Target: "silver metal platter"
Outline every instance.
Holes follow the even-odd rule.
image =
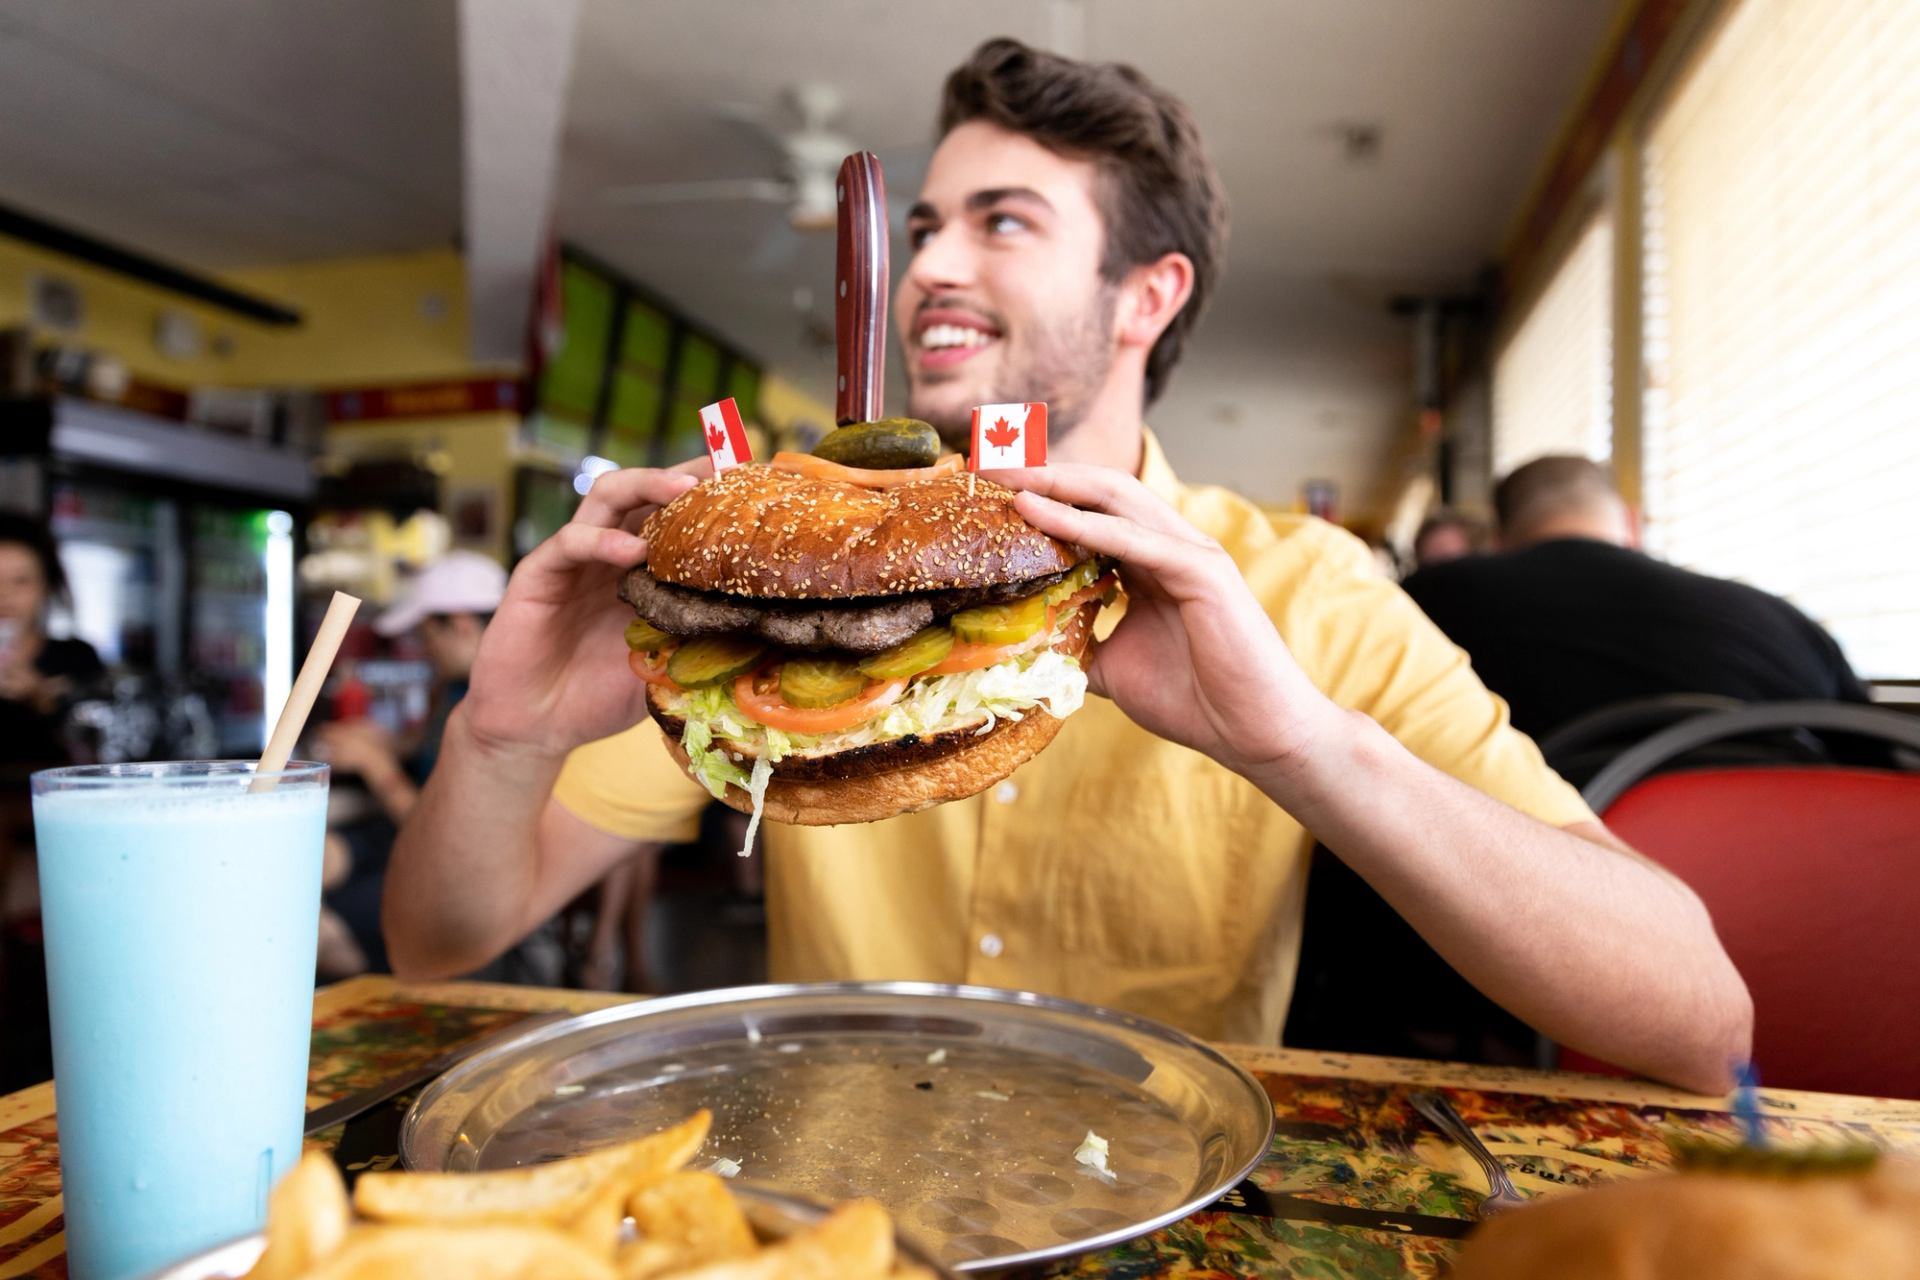
[[[746,987],[638,1002],[578,1016],[504,1040],[450,1071],[423,1092],[402,1124],[401,1154],[415,1169],[469,1171],[534,1164],[655,1131],[704,1106],[714,1114],[712,1132],[695,1165],[724,1160],[739,1164],[738,1178],[827,1203],[871,1195],[949,1268],[973,1272],[1031,1265],[1109,1247],[1181,1219],[1233,1187],[1267,1153],[1275,1123],[1270,1100],[1252,1076],[1209,1047],[1155,1022],[1064,1000],[987,988],[899,983]],[[1109,1142],[1109,1173],[1075,1160],[1089,1131]]]
[[[736,1189],[742,1210],[762,1240],[771,1243],[822,1219],[828,1211],[824,1206],[744,1184]],[[265,1235],[256,1232],[194,1255],[149,1276],[145,1280],[235,1280],[246,1275],[265,1249]],[[904,1234],[895,1237],[899,1257],[933,1271],[935,1280],[942,1280],[952,1274],[934,1262],[923,1246]]]

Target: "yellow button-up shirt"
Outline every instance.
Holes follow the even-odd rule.
[[[971,983],[1067,996],[1159,1019],[1209,1039],[1277,1043],[1295,978],[1312,836],[1256,788],[1203,755],[1148,734],[1109,702],[1091,697],[1044,752],[980,796],[858,827],[763,827],[772,975],[776,980],[916,980]],[[1141,476],[1146,485],[1229,551],[1306,674],[1339,705],[1368,713],[1421,759],[1556,827],[1592,818],[1576,791],[1553,773],[1457,650],[1378,569],[1366,545],[1333,525],[1305,516],[1271,515],[1224,489],[1182,486],[1149,435]],[[651,721],[572,753],[554,790],[559,802],[593,827],[635,840],[688,840],[708,795],[671,761]]]

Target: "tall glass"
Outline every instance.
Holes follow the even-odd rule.
[[[75,1280],[111,1280],[135,1276],[263,1224],[267,1191],[298,1158],[302,1144],[328,768],[299,762],[276,774],[272,790],[250,791],[254,767],[248,762],[182,762],[56,769],[33,774],[32,786],[55,1067],[57,1117],[69,1266]]]

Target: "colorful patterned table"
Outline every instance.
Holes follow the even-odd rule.
[[[1246,1277],[1436,1277],[1454,1251],[1485,1185],[1468,1157],[1436,1134],[1406,1105],[1410,1089],[1441,1087],[1526,1190],[1537,1194],[1662,1168],[1668,1159],[1663,1135],[1672,1128],[1729,1136],[1735,1131],[1724,1102],[1635,1081],[1226,1045],[1262,1082],[1274,1104],[1279,1130],[1268,1158],[1247,1184],[1173,1228],[1089,1259],[1061,1274],[1078,1277]],[[325,989],[316,995],[309,1106],[317,1106],[391,1078],[454,1047],[535,1012],[596,1009],[626,998],[579,992],[469,984],[406,986],[366,977]],[[0,1099],[0,1280],[65,1278],[52,1086],[48,1083]],[[1868,1135],[1889,1148],[1920,1155],[1920,1103],[1767,1090],[1761,1106],[1780,1139]],[[396,1161],[389,1143],[354,1153],[355,1126],[348,1126],[340,1157],[354,1169],[387,1167]],[[330,1150],[344,1140],[338,1126],[311,1140]]]

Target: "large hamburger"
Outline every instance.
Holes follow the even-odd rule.
[[[625,577],[620,594],[638,616],[628,633],[632,669],[649,683],[648,705],[677,760],[717,797],[738,809],[793,824],[818,825],[871,821],[973,795],[1001,780],[1047,745],[1085,695],[1082,662],[1101,601],[1114,585],[1096,562],[1028,525],[1014,510],[1011,490],[960,470],[952,457],[933,467],[875,473],[808,456],[781,454],[771,464],[735,467],[691,490],[647,519],[648,562]]]

